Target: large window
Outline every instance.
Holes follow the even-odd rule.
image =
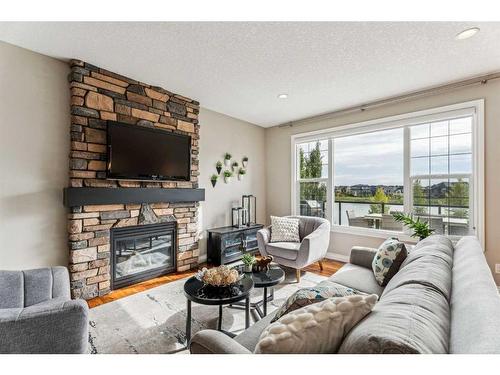
[[[397,211],[403,211],[429,223],[436,233],[457,236],[476,234],[481,238],[482,186],[482,100],[432,110],[331,129],[313,134],[303,134],[292,137],[294,148],[293,156],[295,179],[291,189],[295,212],[302,215],[326,217],[332,222],[334,230],[385,236],[389,232],[404,232],[402,225],[394,220],[392,214]]]

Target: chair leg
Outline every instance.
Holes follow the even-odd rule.
[[[300,269],[296,269],[296,277],[297,283],[300,283],[301,272]]]
[[[323,271],[323,265],[322,260],[319,260],[318,263],[321,271]]]

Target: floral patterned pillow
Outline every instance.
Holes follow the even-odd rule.
[[[401,265],[408,255],[405,245],[396,238],[392,237],[384,241],[379,247],[372,263],[372,268],[376,279],[379,285],[386,286],[390,280],[398,271]]]
[[[366,294],[354,289],[326,280],[313,287],[302,288],[292,294],[278,310],[275,316],[271,322],[277,321],[281,317],[292,311],[296,310],[305,306],[320,302],[331,297],[340,297],[359,294],[360,295],[364,295]]]

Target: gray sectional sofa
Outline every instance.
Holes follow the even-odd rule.
[[[84,300],[71,300],[68,270],[64,267],[46,268],[22,271],[0,271],[0,353],[86,353],[88,342],[88,306]]]
[[[436,234],[420,242],[413,248],[397,274],[392,278],[385,288],[379,287],[370,268],[376,249],[355,247],[351,252],[350,261],[331,277],[331,281],[369,293],[376,293],[380,298],[372,312],[348,333],[339,350],[340,354],[359,353],[500,353],[500,297],[480,245],[475,237],[464,237],[454,246],[448,238]],[[262,331],[272,320],[272,313],[233,339],[218,331],[204,329],[193,336],[190,347],[191,353],[217,353],[237,354],[253,352]]]

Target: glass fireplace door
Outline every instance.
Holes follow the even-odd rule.
[[[113,289],[155,277],[175,270],[175,260],[176,256],[175,245],[175,226],[169,225],[161,224],[159,225],[151,225],[127,228],[120,228],[113,230],[112,234],[113,238],[112,243],[113,273]]]

